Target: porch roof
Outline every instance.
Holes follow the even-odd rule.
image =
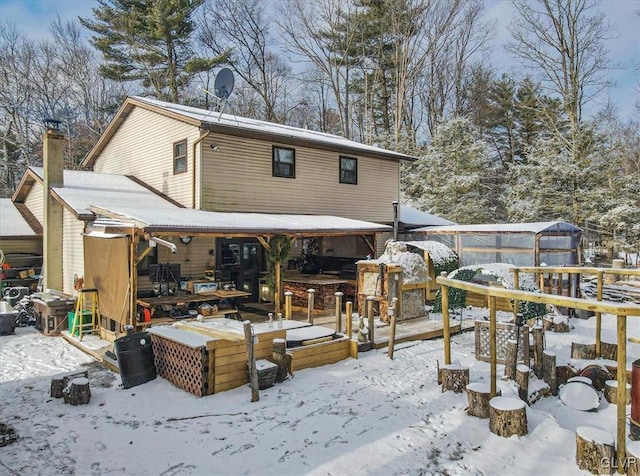
[[[0,236],[7,239],[11,237],[21,238],[28,237],[34,237],[38,236],[37,234],[20,212],[10,198],[0,198]]]
[[[172,235],[265,236],[271,236],[281,234],[299,236],[314,236],[359,235],[393,231],[392,227],[375,223],[328,215],[304,215],[218,212],[179,208],[163,208],[163,209],[124,205],[116,207],[104,208],[91,205],[90,210],[98,216],[134,225],[146,233],[161,235]]]

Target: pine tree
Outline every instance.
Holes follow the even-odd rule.
[[[100,67],[100,73],[107,78],[121,82],[140,81],[156,98],[178,102],[181,98],[181,92],[189,83],[197,73],[210,69],[219,62],[221,58],[212,58],[206,59],[194,57],[192,38],[195,28],[192,16],[204,0],[98,0],[99,6],[93,9],[94,19],[80,18],[81,24],[96,34],[90,41],[103,55],[105,63]]]
[[[414,170],[413,187],[405,189],[408,197],[422,209],[458,223],[488,223],[497,221],[495,201],[498,194],[492,189],[491,180],[494,172],[486,144],[479,139],[477,130],[468,119],[456,117],[442,124],[438,127],[430,145],[425,153],[419,160]]]

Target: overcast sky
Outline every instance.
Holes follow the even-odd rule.
[[[608,20],[615,25],[614,33],[617,37],[608,41],[612,63],[618,63],[626,69],[610,70],[609,75],[618,85],[610,91],[611,98],[617,106],[620,117],[624,120],[639,117],[634,104],[640,100],[640,74],[633,72],[633,67],[640,65],[640,0],[601,0],[597,7],[604,12]],[[91,8],[97,6],[97,1],[93,0],[0,0],[0,20],[15,24],[18,30],[34,38],[47,37],[50,23],[57,13],[64,19],[74,19],[80,16],[88,17],[92,15]],[[494,18],[498,21],[495,41],[495,52],[490,58],[499,71],[517,70],[517,65],[502,49],[502,45],[510,39],[507,28],[512,16],[512,8],[509,0],[485,0],[488,18]]]

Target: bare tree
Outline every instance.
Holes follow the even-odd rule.
[[[608,85],[604,72],[609,68],[608,51],[603,43],[611,32],[611,28],[606,22],[603,14],[589,14],[595,3],[589,0],[513,0],[516,17],[510,28],[513,39],[507,46],[508,50],[521,60],[523,65],[538,74],[548,95],[560,97],[563,111],[569,124],[569,134],[556,127],[556,133],[569,152],[570,166],[585,168],[588,164],[581,163],[590,155],[585,149],[584,132],[581,128],[584,105]],[[578,192],[580,183],[573,183],[573,221],[581,222]],[[550,125],[557,122],[550,120]]]
[[[261,98],[264,110],[262,119],[274,122],[285,122],[287,114],[291,106],[287,107],[291,94],[291,68],[278,53],[277,49],[272,46],[275,42],[270,33],[264,2],[257,0],[210,0],[205,4],[200,20],[200,41],[215,54],[221,56],[228,55],[228,60],[233,69],[249,87],[253,89]]]
[[[285,39],[283,48],[312,67],[314,80],[320,80],[332,93],[333,105],[339,115],[342,134],[348,138],[352,138],[350,115],[351,115],[349,82],[353,66],[352,49],[355,44],[354,38],[355,32],[348,27],[342,29],[338,27],[351,7],[350,2],[341,0],[291,0],[277,4],[277,22]],[[338,43],[342,46],[339,50],[335,47]],[[336,34],[340,36],[339,43],[336,39]]]

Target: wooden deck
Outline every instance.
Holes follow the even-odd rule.
[[[427,316],[398,321],[396,328],[395,340],[396,344],[405,342],[441,338],[444,334],[443,324],[441,320],[431,319]],[[62,337],[77,348],[93,356],[111,370],[117,372],[119,371],[117,361],[112,358],[114,351],[113,343],[101,339],[94,335],[84,335],[82,341],[76,336],[71,336],[68,331],[62,331]],[[268,318],[268,313],[273,311],[273,304],[266,303],[262,304],[253,303],[240,310],[242,320],[248,320],[254,323],[264,323]],[[376,320],[374,332],[374,341],[372,347],[376,349],[387,347],[389,343],[390,326],[380,321]],[[453,334],[474,329],[474,321],[470,319],[457,320],[452,318],[449,332]],[[335,314],[320,316],[314,316],[314,325],[335,329]],[[356,340],[359,324],[359,318],[355,314],[352,320],[352,339]],[[307,312],[293,312],[292,319],[307,322]],[[176,320],[170,319],[157,324],[167,324],[177,322]],[[346,333],[346,327],[343,315],[342,333]]]

